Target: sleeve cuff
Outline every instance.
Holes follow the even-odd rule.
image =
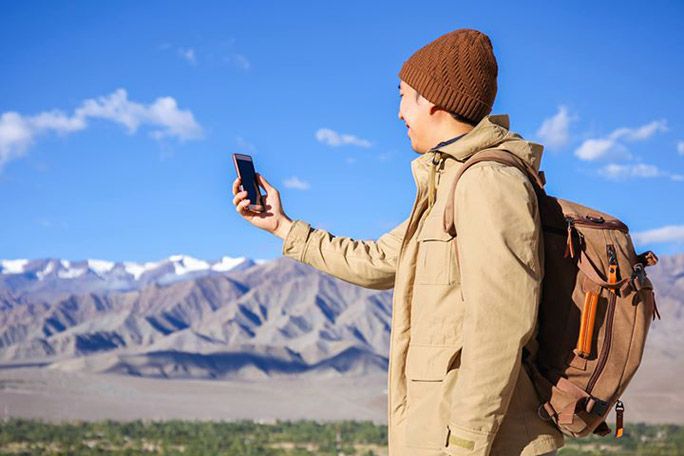
[[[306,244],[311,230],[311,225],[303,220],[294,220],[286,236],[283,241],[282,252],[283,255],[294,259],[301,262],[304,256]]]
[[[444,440],[445,444],[443,448],[445,454],[452,456],[472,456],[476,455],[481,456],[485,456],[489,455],[493,441],[494,435],[481,431],[467,429],[450,423],[446,427],[445,432],[446,436]]]

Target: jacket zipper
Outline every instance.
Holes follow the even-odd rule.
[[[609,298],[607,314],[606,328],[601,352],[597,367],[588,382],[586,392],[590,394],[605,366],[611,346],[612,336],[612,329],[615,311],[617,292],[609,290]],[[609,265],[616,267],[617,265],[616,253],[613,244],[607,245]]]

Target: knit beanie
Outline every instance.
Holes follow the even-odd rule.
[[[477,124],[485,116],[491,112],[497,90],[497,78],[498,68],[489,37],[485,34],[473,29],[458,29],[443,35],[416,51],[403,65],[399,73],[399,78],[412,87],[425,98],[445,110],[456,113]]]

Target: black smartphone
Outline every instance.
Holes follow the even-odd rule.
[[[262,196],[259,190],[259,186],[256,180],[256,174],[252,157],[248,155],[233,153],[232,156],[237,174],[241,179],[240,191],[246,190],[248,193],[248,199],[251,201],[247,208],[256,212],[263,212],[265,208],[262,200]]]

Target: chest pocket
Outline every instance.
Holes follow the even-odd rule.
[[[458,274],[454,249],[455,237],[444,230],[442,223],[442,212],[432,210],[435,215],[430,214],[425,220],[416,238],[418,243],[418,255],[416,267],[416,284],[428,284],[451,285],[457,282]]]

